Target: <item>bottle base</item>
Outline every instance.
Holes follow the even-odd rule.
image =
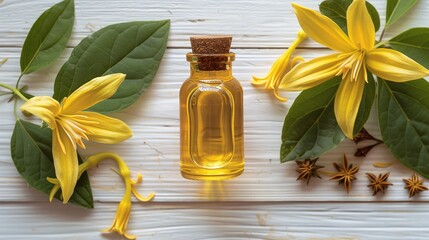
[[[227,180],[235,178],[239,176],[243,173],[244,169],[240,169],[232,171],[233,170],[231,170],[219,173],[220,172],[210,174],[207,170],[203,170],[204,172],[199,173],[194,170],[191,173],[187,171],[182,169],[181,172],[182,177],[183,177],[190,180],[206,180],[210,181]]]

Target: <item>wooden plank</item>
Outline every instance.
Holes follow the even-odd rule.
[[[141,239],[196,239],[265,239],[269,240],[292,239],[340,239],[354,240],[360,239],[383,240],[387,239],[392,240],[399,239],[426,240],[429,233],[429,209],[427,204],[383,203],[353,203],[343,204],[319,202],[317,204],[311,203],[248,203],[244,205],[239,203],[215,203],[193,204],[175,203],[159,204],[134,204],[132,210],[128,229],[131,234],[135,234]],[[58,239],[118,239],[118,235],[114,234],[106,235],[99,233],[101,229],[109,227],[112,222],[116,209],[116,203],[97,203],[96,209],[86,210],[61,204],[33,203],[1,203],[0,208],[0,230],[3,239],[31,239],[35,240]]]
[[[274,48],[286,48],[294,39],[299,27],[291,6],[292,0],[283,1],[243,0],[232,1],[226,0],[204,0],[182,1],[176,0],[160,1],[156,0],[136,1],[94,0],[76,0],[76,21],[70,46],[74,46],[83,38],[89,35],[94,31],[110,24],[129,21],[172,19],[172,27],[170,36],[169,47],[189,47],[189,36],[197,34],[230,34],[234,36],[233,47]],[[0,2],[0,46],[21,46],[32,24],[43,11],[59,1],[49,0],[34,1],[28,0],[14,1],[6,0]],[[386,39],[395,35],[410,27],[425,26],[429,12],[429,5],[420,0],[417,5],[408,15],[386,32]],[[385,19],[385,0],[372,0],[371,3],[379,10],[382,24]],[[319,1],[306,0],[299,3],[313,9],[318,9]],[[319,47],[321,46],[309,41],[303,47]]]
[[[102,151],[113,151],[124,157],[134,173],[141,171],[144,175],[144,182],[141,189],[142,193],[157,191],[156,202],[206,201],[217,195],[215,200],[226,201],[407,201],[408,197],[403,187],[402,178],[410,176],[411,172],[398,163],[387,169],[376,169],[372,165],[375,161],[389,162],[395,160],[384,146],[377,147],[364,159],[351,157],[356,149],[355,143],[347,140],[336,150],[321,157],[320,164],[325,165],[327,170],[333,171],[332,162],[340,162],[345,152],[353,163],[360,165],[361,170],[357,176],[359,180],[353,184],[353,191],[348,195],[335,182],[329,181],[326,175],[322,181],[313,180],[308,188],[303,182],[296,182],[295,163],[279,164],[280,135],[284,117],[297,93],[286,93],[290,100],[286,103],[277,102],[270,93],[255,88],[248,82],[253,74],[264,75],[272,61],[283,51],[279,49],[268,50],[264,49],[237,49],[237,59],[234,65],[235,76],[240,79],[245,93],[245,144],[246,164],[245,173],[238,178],[224,183],[207,183],[185,180],[179,174],[179,125],[178,94],[180,86],[188,74],[188,64],[184,58],[187,49],[168,49],[158,75],[151,87],[134,106],[114,116],[122,119],[128,123],[134,131],[134,137],[124,143],[116,145],[88,144],[86,151],[82,151],[85,156]],[[15,169],[10,156],[9,142],[14,123],[12,104],[6,104],[8,97],[1,97],[0,119],[0,201],[47,201],[46,197],[28,188]],[[90,173],[96,201],[119,201],[122,195],[122,183],[110,169],[114,165],[107,163]],[[30,85],[31,93],[37,95],[51,95],[55,74],[70,51],[68,50],[58,64],[49,69],[24,77],[22,84]],[[394,184],[384,196],[372,197],[368,188],[365,172],[385,172],[392,171],[390,179]],[[0,52],[11,59],[1,68],[2,82],[13,85],[19,74],[19,48],[0,48]],[[321,54],[328,54],[329,50],[297,51],[308,59]],[[377,127],[376,114],[373,114],[366,127],[377,136]],[[421,201],[429,201],[429,191],[414,200]]]

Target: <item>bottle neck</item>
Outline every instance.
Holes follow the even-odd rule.
[[[217,54],[199,54],[187,53],[187,61],[190,62],[190,79],[197,80],[213,80],[213,79],[226,81],[233,78],[232,71],[232,62],[235,58],[235,53]]]
[[[197,80],[204,79],[211,79],[228,80],[233,78],[231,64],[229,64],[225,70],[201,70],[198,63],[191,63],[190,66],[190,78],[193,79]]]

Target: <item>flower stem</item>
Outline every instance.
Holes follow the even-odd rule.
[[[19,89],[15,88],[5,84],[0,83],[0,87],[2,87],[12,91],[15,94],[23,100],[26,101],[28,101],[28,98],[23,95],[20,91]]]
[[[101,152],[103,153],[98,153],[93,155],[89,157],[86,161],[79,165],[79,173],[78,178],[87,170],[93,167],[98,165],[101,161],[109,159],[115,161],[118,166],[120,173],[121,176],[125,178],[129,178],[130,176],[130,172],[128,167],[119,155],[109,152]]]

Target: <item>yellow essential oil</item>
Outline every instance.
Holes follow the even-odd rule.
[[[203,36],[199,37],[191,37],[193,52],[187,54],[187,59],[190,64],[190,76],[183,84],[180,91],[180,137],[181,173],[184,178],[196,180],[223,180],[233,178],[240,175],[243,171],[244,167],[243,111],[243,92],[240,82],[232,76],[231,62],[235,59],[235,54],[228,52],[232,37],[216,36]]]

